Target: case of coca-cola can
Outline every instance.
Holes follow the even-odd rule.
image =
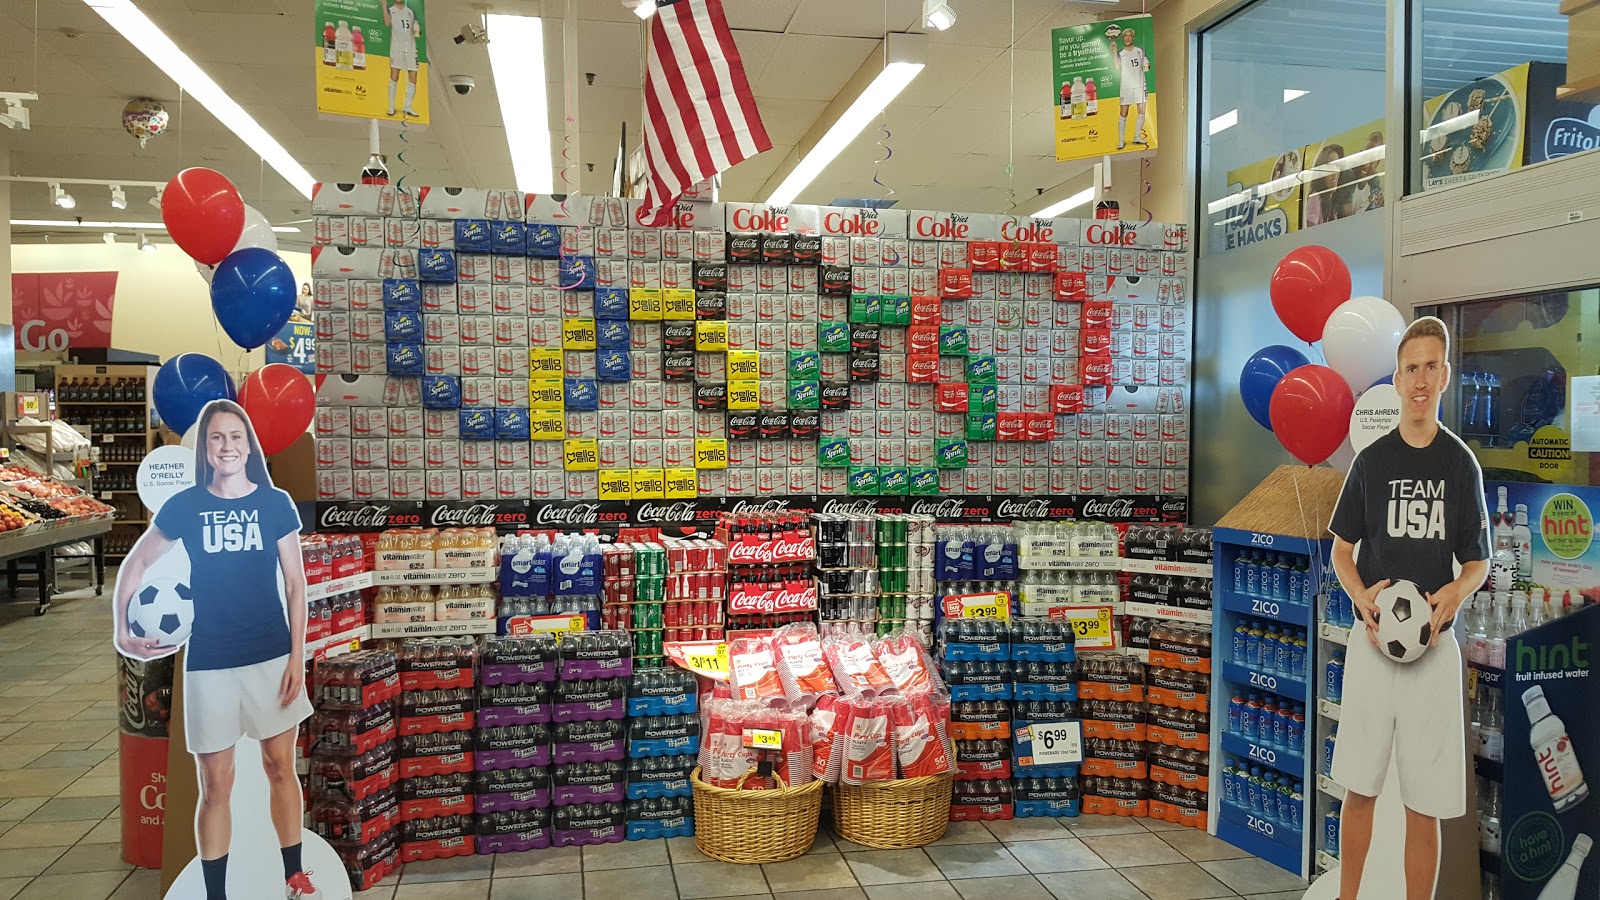
[[[317,473],[318,483],[318,498],[322,500],[348,500],[354,497],[352,472],[349,468],[335,469],[319,469]]]
[[[351,466],[355,468],[375,468],[382,469],[388,467],[388,448],[387,439],[381,438],[351,438]]]
[[[1178,495],[1187,495],[1189,490],[1189,478],[1187,470],[1171,469],[1162,469],[1160,475],[1161,479],[1160,490],[1161,494]]]
[[[700,438],[718,438],[726,436],[726,421],[723,414],[718,412],[695,412],[695,437]]]
[[[431,469],[426,472],[426,481],[425,488],[427,499],[432,500],[461,500],[461,473],[459,469]]]
[[[660,410],[663,406],[663,383],[659,381],[650,381],[634,380],[629,383],[630,389],[630,405],[635,410]]]
[[[706,497],[725,496],[727,488],[727,470],[702,469],[697,472],[699,496]]]
[[[496,493],[497,473],[493,470],[482,470],[462,469],[461,474],[461,496],[463,500],[470,500],[493,499]]]
[[[496,496],[500,499],[529,499],[534,495],[532,482],[535,475],[539,476],[544,490],[543,496],[549,496],[554,492],[550,485],[552,475],[558,476],[562,473],[543,470],[535,474],[525,470],[507,470],[503,469],[496,472]]]
[[[595,411],[577,411],[565,413],[565,436],[570,439],[586,438],[590,439],[599,438],[599,413]]]
[[[559,441],[539,440],[529,442],[529,465],[534,468],[549,466],[559,467],[564,465],[563,447]]]
[[[357,500],[365,500],[386,498],[388,494],[389,482],[387,470],[379,469],[358,469],[353,472],[352,483],[353,498]]]
[[[496,468],[494,442],[488,441],[464,440],[461,444],[461,465],[462,469],[485,470]]]

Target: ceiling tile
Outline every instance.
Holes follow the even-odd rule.
[[[881,0],[877,2],[861,2],[857,0],[802,0],[788,26],[787,31],[792,34],[835,35],[880,38],[887,32],[906,32],[920,25],[921,0]]]
[[[723,5],[730,28],[757,31],[784,32],[802,0],[740,0],[736,2]]]
[[[879,40],[809,35],[785,35],[775,49],[759,81],[752,86],[757,98],[770,97],[788,99],[831,100],[879,45]]]

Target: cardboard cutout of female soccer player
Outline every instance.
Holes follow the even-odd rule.
[[[137,659],[160,658],[187,646],[184,675],[184,731],[187,748],[195,756],[200,792],[195,827],[199,857],[184,869],[165,896],[179,900],[239,900],[283,896],[293,900],[350,898],[351,892],[339,859],[325,841],[302,828],[302,796],[295,766],[297,728],[313,711],[304,687],[307,606],[298,514],[290,496],[272,485],[254,428],[238,403],[217,399],[201,410],[188,484],[179,491],[155,481],[184,478],[182,459],[149,466],[150,491],[140,491],[152,508],[152,525],[133,547],[119,571],[114,593],[115,643],[119,653]],[[160,454],[182,453],[182,448],[163,447]]]
[[[1486,579],[1490,549],[1487,512],[1480,467],[1467,446],[1439,421],[1440,398],[1450,384],[1449,337],[1441,320],[1428,316],[1412,322],[1398,344],[1394,384],[1400,398],[1398,425],[1359,451],[1351,465],[1328,529],[1334,534],[1333,568],[1362,621],[1349,639],[1332,779],[1347,790],[1341,812],[1339,865],[1306,896],[1329,897],[1336,881],[1340,900],[1432,900],[1440,874],[1440,821],[1466,815],[1467,799],[1463,659],[1454,625],[1462,606]]]

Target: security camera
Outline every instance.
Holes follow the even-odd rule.
[[[474,89],[476,85],[475,79],[470,76],[464,75],[449,76],[448,81],[454,92],[458,95],[465,96],[471,93]]]
[[[463,26],[460,31],[453,39],[456,44],[487,44],[489,40],[486,30],[479,26],[469,24]]]

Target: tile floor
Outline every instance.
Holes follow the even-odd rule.
[[[617,900],[772,897],[817,900],[1200,900],[1243,897],[1249,900],[1300,900],[1305,883],[1204,833],[1154,822],[1089,816],[1072,819],[1025,819],[987,823],[953,823],[943,840],[927,848],[901,851],[872,850],[823,832],[803,858],[765,866],[735,866],[712,861],[697,852],[692,837],[415,864],[358,898],[365,900]],[[104,599],[84,590],[61,597],[47,617],[33,617],[31,602],[0,602],[0,900],[158,900],[157,873],[134,869],[120,860],[116,739],[115,670],[107,637],[110,618]]]

